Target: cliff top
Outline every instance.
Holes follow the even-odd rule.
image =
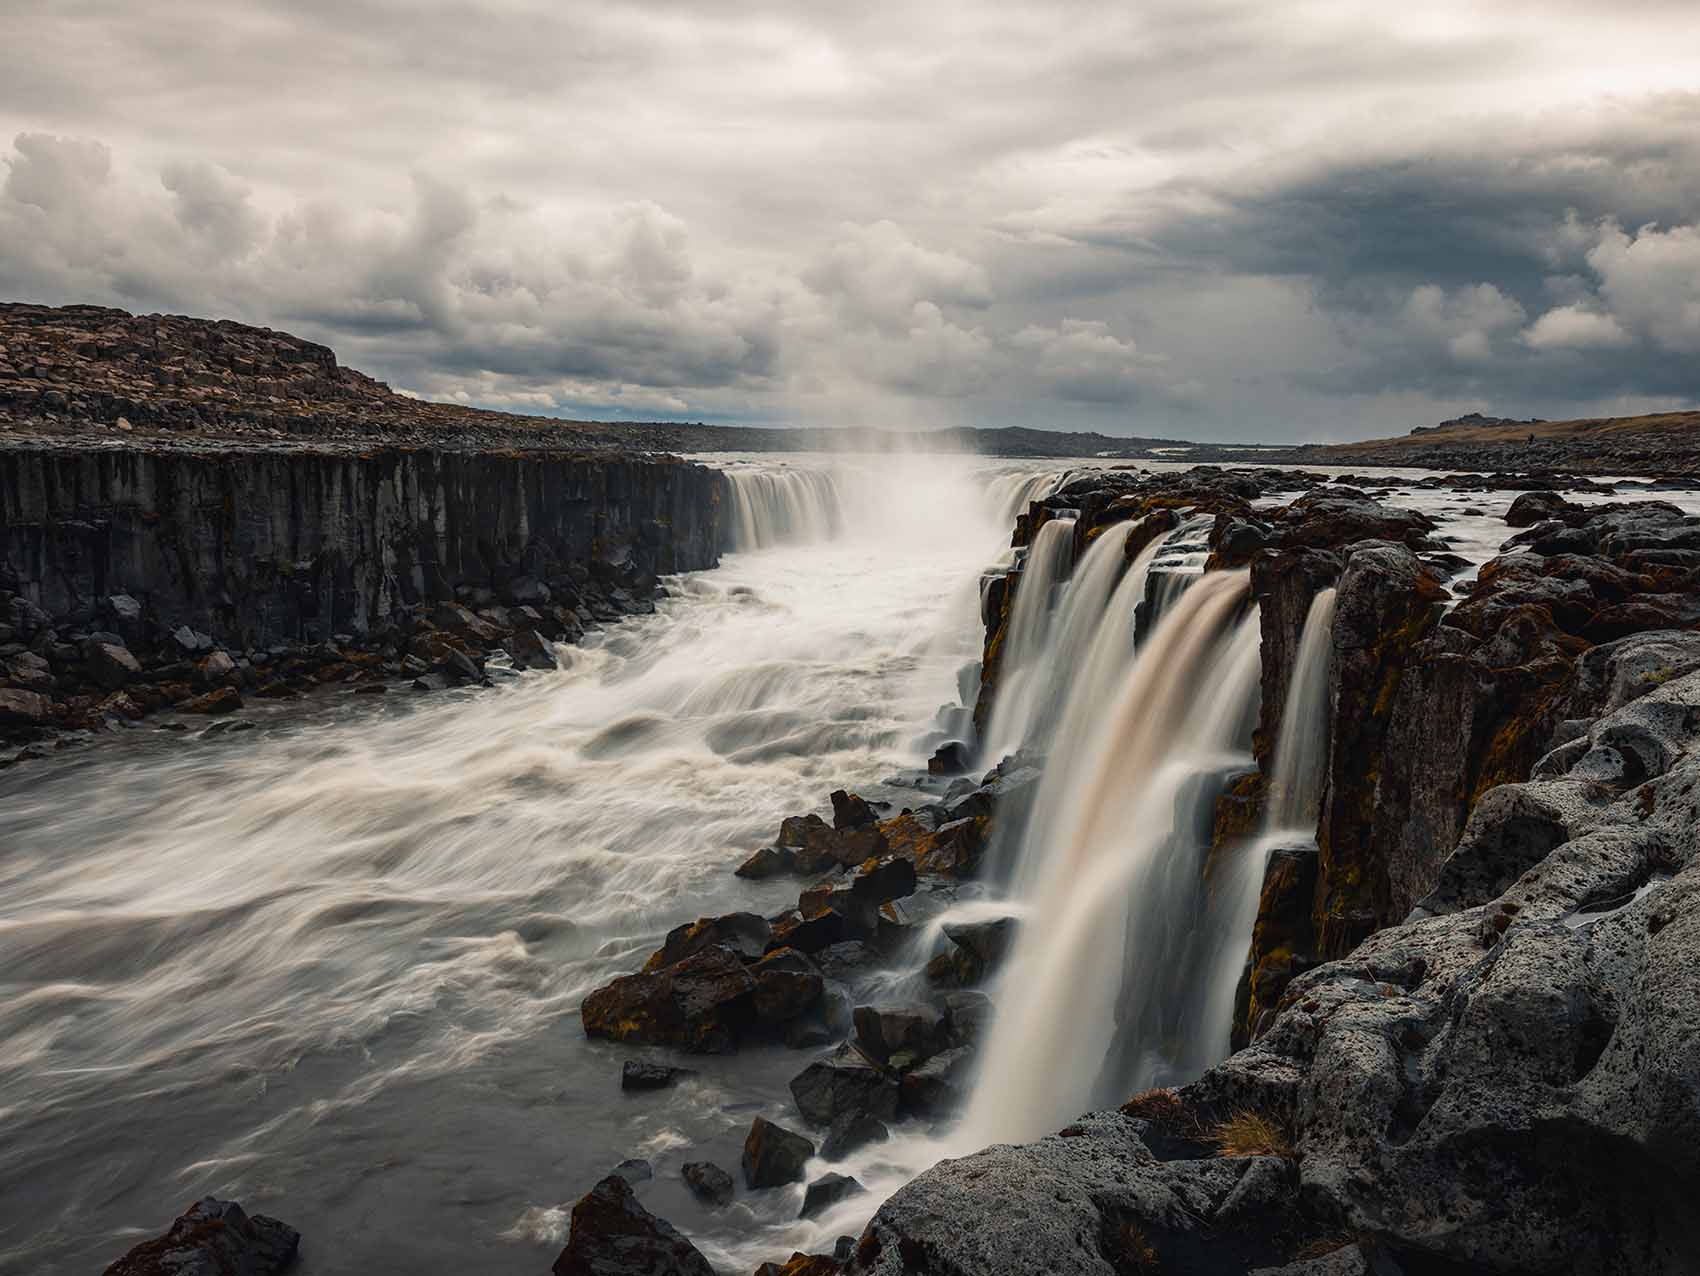
[[[377,444],[458,448],[620,448],[672,450],[690,446],[705,427],[568,421],[420,401],[340,363],[330,348],[289,334],[230,321],[167,315],[134,315],[119,309],[88,305],[54,307],[0,302],[0,444],[133,445],[146,442],[183,446]]]

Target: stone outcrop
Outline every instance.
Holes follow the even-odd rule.
[[[715,1276],[714,1270],[700,1252],[668,1222],[651,1214],[638,1202],[627,1179],[615,1174],[603,1179],[573,1206],[569,1240],[551,1268],[555,1276]]]
[[[279,1220],[263,1215],[248,1215],[238,1203],[205,1197],[176,1220],[164,1235],[138,1245],[106,1268],[105,1276],[273,1276],[290,1268],[298,1254],[300,1233]]]

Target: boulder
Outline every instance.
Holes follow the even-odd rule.
[[[812,1063],[791,1081],[790,1090],[799,1110],[808,1122],[817,1126],[829,1126],[845,1115],[870,1116],[885,1120],[895,1119],[899,1095],[898,1083],[883,1071],[853,1058],[836,1058]]]
[[[810,1218],[824,1212],[842,1201],[866,1192],[865,1188],[856,1178],[835,1173],[828,1173],[810,1183],[806,1190],[799,1218]]]
[[[105,1276],[267,1276],[284,1271],[296,1258],[300,1240],[299,1232],[279,1220],[263,1215],[248,1215],[238,1203],[209,1197],[199,1200],[161,1236],[138,1245],[105,1269]]]
[[[973,1060],[973,1052],[968,1046],[957,1046],[932,1055],[917,1066],[905,1071],[902,1077],[900,1095],[904,1113],[931,1117],[943,1116],[958,1108],[966,1101]]]
[[[693,1075],[691,1070],[667,1065],[636,1060],[626,1060],[622,1065],[621,1086],[623,1091],[653,1091],[669,1087],[682,1078]]]
[[[475,642],[485,647],[495,647],[503,636],[498,628],[463,606],[451,603],[440,603],[431,611],[431,622],[437,628],[448,632],[465,641]]]
[[[44,695],[35,692],[11,688],[0,688],[0,726],[44,726],[52,720],[52,702]]]
[[[716,1276],[712,1267],[686,1238],[664,1220],[649,1213],[637,1201],[630,1185],[619,1175],[607,1176],[573,1206],[568,1243],[552,1265],[553,1276]]]
[[[847,1112],[833,1121],[820,1147],[820,1156],[827,1161],[838,1161],[865,1146],[887,1141],[890,1137],[887,1125],[875,1117],[859,1112]]]
[[[952,963],[958,985],[975,984],[998,967],[1013,944],[1017,926],[1016,918],[1006,917],[979,922],[943,924],[942,930],[954,947],[956,960]]]
[[[917,873],[912,861],[903,857],[893,856],[883,859],[864,862],[851,874],[849,890],[856,898],[878,904],[912,895],[917,887]]]
[[[226,686],[182,702],[178,707],[181,712],[194,714],[215,715],[230,713],[239,710],[243,707],[243,701],[240,695],[234,688]]]
[[[642,970],[647,973],[670,967],[713,946],[721,947],[748,961],[758,960],[766,949],[772,933],[770,924],[758,915],[750,913],[734,913],[717,917],[703,918],[677,927],[668,933],[661,948],[651,955]]]
[[[731,1202],[735,1193],[735,1183],[731,1176],[716,1164],[709,1162],[688,1162],[681,1167],[681,1177],[697,1200],[712,1208],[719,1208]]]
[[[759,1116],[754,1121],[745,1141],[741,1164],[746,1186],[752,1190],[781,1186],[798,1181],[803,1177],[803,1167],[815,1153],[814,1143]]]
[[[833,812],[833,828],[840,831],[875,825],[878,817],[870,804],[861,797],[839,789],[830,795]]]
[[[195,682],[204,687],[217,687],[231,683],[237,679],[237,666],[228,653],[221,649],[215,649],[195,663]]]
[[[793,948],[783,948],[769,953],[749,968],[755,982],[753,1001],[756,1017],[765,1024],[780,1024],[802,1015],[818,1002],[824,989],[824,980],[819,970],[807,956]]]
[[[625,1160],[616,1165],[612,1173],[621,1178],[634,1187],[639,1183],[651,1180],[654,1176],[653,1167],[649,1161],[635,1158]]]
[[[785,1263],[765,1262],[756,1269],[754,1276],[838,1276],[842,1269],[842,1261],[834,1256],[819,1255],[794,1252]]]
[[[86,645],[84,656],[91,678],[103,688],[109,691],[118,690],[141,673],[140,663],[125,646],[92,641]]]
[[[967,745],[959,741],[948,741],[939,747],[928,760],[928,774],[940,776],[959,775],[969,770],[973,763],[973,753]]]
[[[857,1042],[863,1053],[878,1063],[901,1067],[912,1065],[946,1047],[948,1040],[943,1013],[936,1007],[924,1004],[894,1006],[856,1006],[853,1017]]]
[[[735,870],[735,875],[748,880],[760,880],[797,872],[797,853],[796,848],[773,846],[757,850]]]
[[[533,628],[524,627],[514,630],[506,648],[516,668],[538,670],[555,670],[560,665],[552,644],[545,639]]]
[[[716,945],[662,970],[617,978],[588,995],[581,1006],[581,1019],[585,1034],[641,1045],[666,1045],[697,1053],[728,1053],[736,1050],[741,1031],[749,1024],[755,982],[744,962],[731,952]]]

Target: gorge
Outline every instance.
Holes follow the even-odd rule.
[[[1683,1209],[1700,1133],[1694,775],[1700,763],[1700,492],[1525,476],[1007,460],[931,453],[650,456],[598,445],[454,448],[442,439],[207,448],[190,436],[71,447],[34,437],[0,446],[4,730],[17,751],[1,775],[0,1268],[41,1271],[173,1271],[161,1254],[204,1246],[210,1217],[250,1271],[277,1270],[300,1243],[300,1270],[821,1273],[1689,1271],[1700,1261]]]

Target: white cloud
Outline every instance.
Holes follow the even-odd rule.
[[[1522,335],[1523,342],[1533,349],[1569,349],[1573,350],[1618,349],[1633,344],[1633,338],[1613,316],[1588,310],[1578,305],[1567,305],[1550,310],[1540,316]]]

